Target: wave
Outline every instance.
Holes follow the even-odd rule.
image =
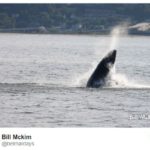
[[[115,78],[115,79],[108,82],[103,88],[86,88],[86,86],[82,84],[78,85],[65,85],[51,84],[47,84],[43,83],[42,85],[38,83],[0,83],[0,91],[2,91],[11,92],[12,90],[19,91],[28,91],[32,92],[32,90],[35,91],[36,89],[39,90],[58,90],[62,89],[69,90],[76,90],[76,89],[80,90],[84,90],[88,91],[93,90],[97,91],[102,90],[150,90],[150,85],[146,85],[136,84],[132,82],[132,83],[127,80],[120,74],[116,76],[120,78]]]

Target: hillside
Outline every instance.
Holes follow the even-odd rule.
[[[0,4],[0,27],[1,31],[18,31],[22,31],[26,32],[25,28],[30,32],[35,31],[60,33],[65,32],[75,33],[78,32],[86,32],[84,33],[93,32],[106,32],[114,26],[122,22],[128,22],[133,25],[134,24],[142,22],[150,22],[150,4]]]

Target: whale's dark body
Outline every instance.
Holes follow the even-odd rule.
[[[97,88],[101,87],[105,85],[107,75],[109,74],[110,70],[113,66],[115,62],[116,56],[117,51],[116,50],[112,50],[114,51],[109,52],[100,62],[93,73],[89,79],[87,83],[87,87],[96,88]]]

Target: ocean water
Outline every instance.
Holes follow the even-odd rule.
[[[113,35],[58,35],[24,34],[1,34],[0,35],[0,127],[150,127],[150,44],[150,37],[146,36],[132,36],[124,35],[118,36],[117,34]],[[86,88],[86,83],[92,72],[96,66],[107,52],[113,48],[117,48],[117,55],[115,67],[115,71],[112,75],[112,85],[97,89],[91,88]]]

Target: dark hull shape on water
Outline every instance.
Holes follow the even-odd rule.
[[[97,67],[89,79],[87,83],[87,87],[93,88],[97,88],[101,87],[105,85],[105,81],[107,76],[109,73],[115,62],[116,56],[117,51],[116,50],[112,50],[114,51],[109,52],[101,61],[98,65]]]

